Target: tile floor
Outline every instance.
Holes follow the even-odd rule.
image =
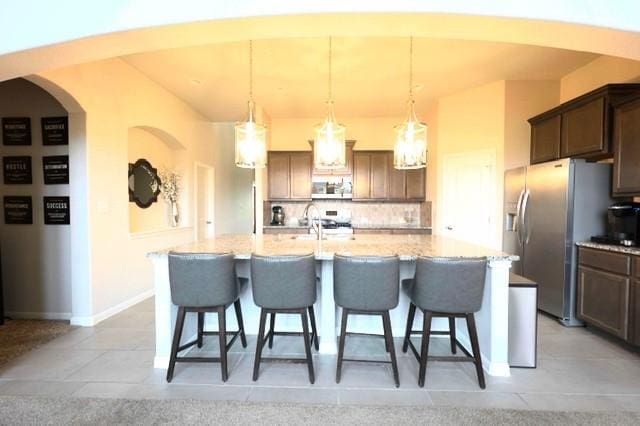
[[[390,367],[386,365],[344,363],[341,385],[335,384],[335,357],[315,356],[316,385],[309,385],[305,364],[263,363],[258,382],[251,381],[255,340],[250,336],[247,350],[236,344],[230,356],[230,378],[223,385],[218,364],[178,364],[172,384],[165,383],[165,371],[153,370],[154,338],[153,299],[149,299],[91,328],[79,328],[8,364],[0,373],[0,394],[83,397],[168,398],[189,398],[222,400],[285,401],[338,404],[429,405],[448,405],[527,409],[571,410],[640,410],[640,356],[599,333],[583,328],[565,328],[542,314],[539,318],[539,365],[537,369],[513,369],[510,378],[487,377],[487,391],[479,390],[472,364],[446,363],[431,363],[428,368],[425,389],[417,387],[417,363],[413,357],[400,351],[400,339],[396,341],[401,383],[399,390],[394,387]],[[358,357],[364,355],[385,358],[383,339],[352,337],[347,339],[347,352]],[[301,339],[296,337],[276,337],[271,355],[304,354]],[[448,339],[434,338],[431,344],[432,353],[448,354]],[[209,337],[201,352],[217,353],[217,337]]]

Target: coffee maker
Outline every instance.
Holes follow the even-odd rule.
[[[632,202],[621,202],[610,205],[607,211],[607,236],[602,236],[592,237],[591,240],[595,242],[627,246],[634,246],[640,244],[640,203]]]
[[[273,206],[272,209],[272,216],[271,225],[278,226],[284,226],[285,222],[285,215],[284,210],[282,206]]]

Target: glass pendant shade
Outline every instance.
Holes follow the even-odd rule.
[[[409,104],[409,112],[407,118],[404,123],[394,128],[396,135],[394,149],[394,168],[399,169],[417,169],[426,167],[427,153],[427,126],[417,120],[412,100]]]
[[[314,148],[314,167],[317,169],[341,169],[346,167],[346,145],[345,138],[346,130],[345,126],[337,123],[333,112],[333,107],[331,102],[329,102],[329,112],[326,119],[322,123],[315,127]]]
[[[262,168],[266,166],[267,162],[266,137],[266,127],[255,122],[253,116],[253,102],[249,101],[249,116],[246,122],[237,123],[235,127],[235,165],[242,168]]]

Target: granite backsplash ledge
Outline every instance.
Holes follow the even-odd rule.
[[[343,200],[317,200],[313,202],[321,211],[330,210],[346,210],[351,212],[351,221],[354,226],[380,225],[385,226],[412,225],[426,227],[431,227],[431,202],[402,203],[384,202],[355,202]],[[304,210],[307,204],[303,202],[265,202],[264,225],[268,225],[271,220],[271,208],[276,205],[283,207],[285,214],[285,223],[288,225],[303,217]]]

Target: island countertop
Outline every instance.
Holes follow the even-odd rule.
[[[357,255],[399,255],[402,260],[414,260],[417,256],[436,257],[440,256],[453,257],[486,257],[490,260],[503,260],[516,261],[519,257],[489,248],[475,245],[451,238],[432,235],[357,235],[348,239],[333,239],[320,241],[305,239],[296,239],[296,235],[279,234],[271,235],[230,234],[218,236],[205,241],[192,243],[150,253],[149,257],[167,256],[168,251],[206,253],[234,253],[237,259],[249,259],[252,253],[263,255],[304,254],[314,253],[318,260],[331,260],[334,254]]]

